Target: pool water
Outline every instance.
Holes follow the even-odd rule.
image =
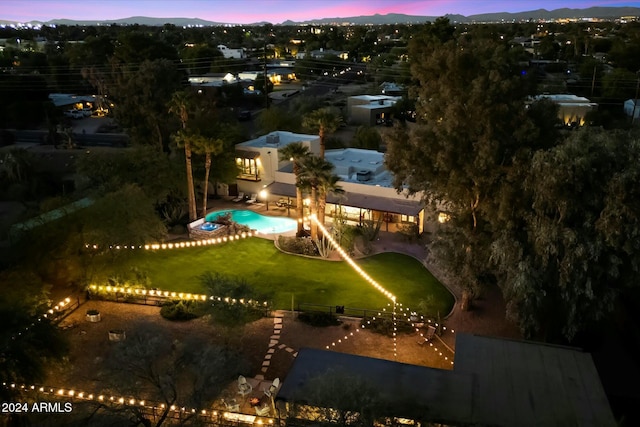
[[[239,224],[245,225],[252,229],[254,229],[263,234],[268,234],[283,233],[296,230],[297,226],[297,222],[293,219],[289,218],[265,216],[250,210],[223,210],[210,213],[205,217],[205,221],[211,222],[220,216],[225,215],[230,213],[233,221]]]

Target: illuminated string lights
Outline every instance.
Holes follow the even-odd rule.
[[[340,246],[322,224],[318,220],[314,213],[310,218],[318,227],[322,232],[324,236],[338,252],[343,259],[359,274],[370,284],[375,288],[382,293],[395,304],[396,296],[387,290],[371,277],[355,263],[355,262]]]
[[[251,231],[250,231],[232,235],[214,238],[171,243],[157,243],[141,245],[109,245],[109,249],[114,250],[134,250],[138,249],[151,250],[162,250],[188,248],[206,246],[223,243],[234,241],[254,236],[256,234]],[[84,248],[97,250],[103,248],[99,245],[86,243]]]
[[[331,347],[335,347],[336,345],[341,343],[344,341],[346,342],[350,337],[354,337],[358,332],[359,334],[359,329],[357,329],[355,330],[356,334],[354,336],[354,333],[353,332],[349,333],[350,334],[344,336],[344,338],[338,339],[338,340],[331,343],[331,346],[327,345],[326,348],[326,349],[330,349]]]
[[[71,303],[71,299],[72,298],[68,297],[59,302],[45,313],[38,317],[28,326],[24,328],[15,335],[10,338],[13,340],[25,333],[38,322],[40,322],[44,319],[55,320],[57,316],[67,309]]]
[[[149,296],[159,298],[200,301],[224,302],[230,304],[240,304],[248,306],[268,306],[268,301],[259,301],[251,299],[211,296],[205,295],[153,289],[148,290],[144,289],[119,286],[103,285],[93,285],[88,286],[91,292],[102,292],[134,296],[135,295],[142,297]]]
[[[164,403],[152,402],[142,399],[130,397],[118,396],[96,393],[89,393],[72,388],[65,388],[49,386],[28,385],[18,385],[14,383],[10,383],[2,382],[3,387],[29,393],[38,393],[61,399],[68,398],[85,401],[93,401],[101,403],[110,403],[113,405],[117,405],[140,408],[155,411],[164,411],[168,408]],[[178,405],[171,405],[167,410],[180,414],[191,414],[215,418],[221,416],[227,418],[229,415],[236,414],[229,411],[223,412],[217,410],[190,408]],[[273,418],[268,418],[267,423],[272,425],[274,422]],[[264,424],[263,419],[260,419],[256,424]]]

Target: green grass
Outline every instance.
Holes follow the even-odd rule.
[[[257,238],[252,238],[214,246],[155,251],[128,252],[115,259],[106,276],[120,273],[124,277],[134,267],[148,275],[152,287],[183,292],[200,293],[204,291],[198,277],[207,271],[245,279],[256,291],[270,296],[275,308],[290,309],[292,296],[295,304],[304,303],[334,306],[339,305],[354,308],[377,309],[386,306],[389,300],[357,274],[346,262],[311,259],[284,254],[275,249],[273,242]],[[423,265],[412,257],[395,253],[384,253],[356,262],[374,279],[397,297],[397,301],[405,306],[414,308],[422,300],[427,301],[432,314],[448,315],[454,303],[453,296]]]

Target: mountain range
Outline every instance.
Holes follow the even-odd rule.
[[[503,12],[479,14],[467,16],[459,15],[445,15],[452,23],[497,22],[513,22],[533,20],[546,20],[596,18],[609,19],[630,16],[640,17],[640,8],[634,7],[593,7],[584,9],[577,9],[563,8],[550,11],[543,9],[514,13]],[[156,18],[139,16],[120,19],[96,21],[80,20],[56,19],[45,22],[35,21],[27,23],[34,25],[76,25],[80,26],[103,25],[131,25],[135,24],[153,26],[161,26],[165,24],[172,24],[178,26],[217,26],[236,25],[232,23],[215,22],[196,18]],[[418,16],[392,13],[383,15],[378,14],[365,16],[322,18],[305,21],[285,21],[277,25],[317,25],[340,24],[374,25],[404,23],[417,23],[434,22],[439,16]],[[9,25],[18,23],[0,20],[0,25]],[[258,22],[244,25],[261,25],[268,24],[267,22]]]

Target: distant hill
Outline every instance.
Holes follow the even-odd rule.
[[[503,12],[472,15],[468,16],[458,15],[444,15],[452,22],[468,23],[479,22],[492,22],[534,20],[572,19],[591,18],[615,18],[625,16],[635,16],[640,17],[640,7],[592,7],[585,9],[573,9],[565,8],[548,11],[544,9],[514,13]],[[57,19],[45,22],[34,21],[29,24],[85,26],[94,25],[136,25],[161,26],[167,24],[172,24],[178,26],[215,26],[236,25],[232,23],[213,22],[197,18],[157,18],[138,16],[114,20],[92,21],[79,21],[63,19]],[[374,25],[404,23],[417,23],[434,22],[439,16],[422,16],[390,13],[382,15],[324,18],[305,21],[285,21],[278,25],[318,25],[339,24]],[[0,25],[7,25],[16,24],[15,22],[0,20]],[[249,25],[263,25],[267,22],[257,22]]]

